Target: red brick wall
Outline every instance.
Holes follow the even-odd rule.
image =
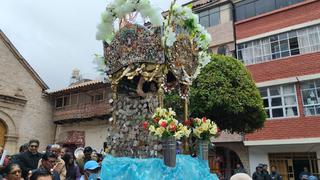
[[[272,80],[285,78],[306,75],[320,73],[320,52],[312,53],[301,55],[294,56],[286,58],[273,60],[273,61],[250,65],[246,66],[251,73],[256,83]]]
[[[267,120],[264,125],[264,128],[254,133],[248,134],[245,135],[245,140],[247,141],[260,140],[283,139],[307,138],[309,138],[320,137],[320,129],[319,131],[320,123],[320,116],[314,116],[312,117],[302,117],[289,119],[277,120]]]
[[[317,19],[320,19],[320,0],[306,0],[306,1],[298,4],[287,7],[277,10],[264,14],[248,19],[235,23],[236,35],[236,39],[241,39],[260,34],[268,32],[275,30],[302,23]]]

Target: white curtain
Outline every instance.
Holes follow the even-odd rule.
[[[308,29],[302,29],[297,31],[298,37],[298,41],[300,54],[301,54],[305,53],[310,52],[309,41],[307,30]]]

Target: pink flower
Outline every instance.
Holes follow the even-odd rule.
[[[205,124],[207,119],[205,118],[207,117],[202,117],[204,118],[202,119]]]

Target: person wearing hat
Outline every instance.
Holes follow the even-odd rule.
[[[99,180],[100,178],[100,172],[101,168],[99,164],[95,161],[93,160],[89,160],[91,161],[87,161],[84,166],[84,175],[81,176],[80,180]]]

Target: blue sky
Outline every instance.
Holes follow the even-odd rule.
[[[7,35],[10,40],[22,55],[31,65],[41,77],[49,86],[51,91],[63,88],[69,85],[71,73],[74,68],[78,68],[84,77],[93,79],[102,77],[95,69],[95,65],[93,64],[94,54],[102,54],[102,42],[95,40],[96,26],[100,20],[100,15],[110,0],[49,0],[30,0],[26,1],[16,0],[0,0],[0,29]],[[171,1],[167,0],[150,0],[153,4],[163,10],[168,10]],[[177,0],[179,4],[188,2],[191,0]]]

